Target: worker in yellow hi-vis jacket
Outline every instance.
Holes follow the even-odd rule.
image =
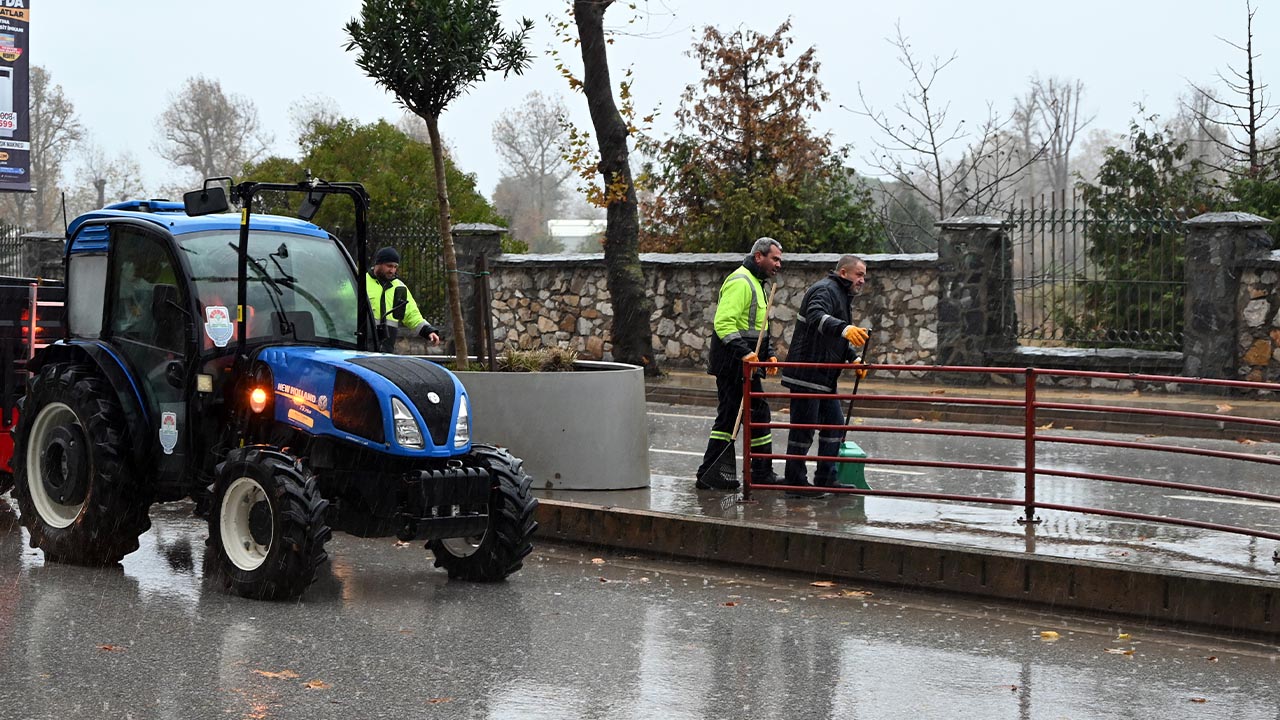
[[[440,341],[438,330],[425,320],[408,288],[397,276],[400,259],[398,252],[393,247],[383,247],[374,254],[373,264],[366,276],[366,288],[377,327],[378,349],[384,352],[393,352],[400,328],[405,328],[418,334],[432,345],[438,345]]]
[[[763,236],[757,240],[740,266],[727,276],[720,290],[710,347],[708,373],[716,377],[718,403],[716,416],[702,463],[697,472],[697,487],[701,489],[735,490],[739,485],[736,479],[722,477],[713,470],[716,461],[732,441],[735,420],[743,399],[742,364],[744,360],[756,361],[756,345],[762,334],[759,357],[769,359],[772,355],[769,339],[765,285],[781,268],[782,248],[780,242]],[[770,459],[753,459],[751,470],[753,483],[770,484],[777,482]],[[749,441],[753,452],[771,454],[771,434],[769,428],[755,428]],[[751,406],[752,423],[770,423],[769,405],[762,399],[756,399]],[[753,391],[762,392],[761,378],[752,378]]]

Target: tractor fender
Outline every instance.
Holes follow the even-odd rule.
[[[27,364],[27,370],[34,374],[47,364],[60,362],[84,364],[97,368],[111,387],[123,410],[130,436],[135,441],[130,444],[134,460],[142,459],[142,448],[144,444],[136,441],[146,435],[146,428],[150,427],[150,421],[145,402],[137,385],[122,358],[109,346],[99,341],[87,340],[58,341],[40,350]]]

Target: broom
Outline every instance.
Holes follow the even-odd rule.
[[[737,485],[737,470],[734,452],[734,447],[739,433],[743,426],[742,420],[746,403],[745,398],[739,407],[733,426],[734,430],[728,443],[709,467],[706,473],[716,473],[720,478],[723,485]],[[765,323],[758,337],[754,351],[758,359],[768,321],[768,313],[771,307],[777,285],[776,281],[772,286],[765,307]]]

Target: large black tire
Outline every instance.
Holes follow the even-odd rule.
[[[297,598],[315,581],[318,569],[328,557],[323,545],[332,537],[324,515],[329,503],[321,497],[314,476],[300,470],[293,458],[281,452],[259,448],[238,449],[218,467],[212,510],[209,517],[211,542],[227,586],[240,596],[265,600],[287,600]]]
[[[531,539],[537,527],[534,515],[538,501],[530,495],[531,478],[523,471],[523,462],[504,450],[486,445],[473,445],[471,458],[489,471],[493,482],[488,509],[490,522],[482,536],[429,541],[427,545],[435,557],[435,566],[446,569],[450,578],[486,582],[500,581],[521,568],[525,557],[532,551]]]
[[[15,436],[13,497],[17,500],[22,523],[30,533],[30,545],[44,551],[47,560],[84,565],[112,565],[139,547],[138,537],[150,527],[148,512],[151,496],[127,454],[128,440],[123,410],[107,383],[87,366],[63,363],[46,364],[31,381]]]

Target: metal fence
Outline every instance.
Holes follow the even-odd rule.
[[[437,327],[445,323],[448,313],[446,302],[447,275],[443,257],[443,243],[433,223],[423,221],[402,225],[371,225],[370,230],[369,251],[371,255],[379,248],[385,246],[395,246],[401,257],[399,278],[406,283],[426,320]]]
[[[1010,210],[1006,217],[1009,223],[1010,276],[1003,278],[1006,297],[1013,296],[1012,307],[1002,303],[1003,324],[1025,345],[1073,347],[1113,347],[1156,350],[1180,350],[1182,341],[1184,281],[1185,217],[1169,210],[1118,217],[1097,217],[1074,199],[1060,193]]]
[[[22,237],[27,231],[19,226],[0,222],[0,275],[15,277],[24,277],[28,275],[25,263],[25,255]]]

